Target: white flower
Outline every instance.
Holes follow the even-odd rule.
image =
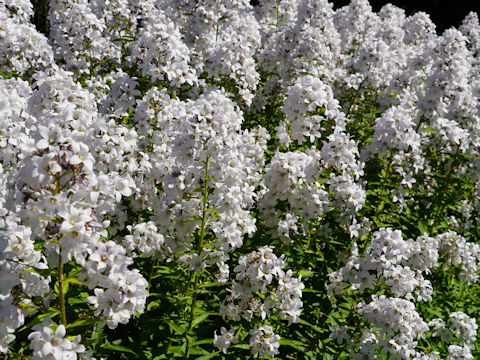
[[[235,336],[235,330],[233,329],[228,330],[224,327],[221,327],[220,331],[220,335],[219,336],[215,330],[214,337],[213,345],[216,347],[220,350],[225,354],[226,354],[228,349],[231,344],[235,344],[238,343],[238,339]]]
[[[450,325],[449,328],[453,331],[459,336],[461,340],[466,342],[468,344],[472,344],[475,342],[477,333],[478,326],[475,318],[469,316],[464,313],[459,311],[460,312],[454,312],[449,315],[449,321]]]
[[[473,360],[474,358],[468,345],[461,346],[455,345],[450,345],[448,348],[448,353],[447,360]]]
[[[272,327],[268,325],[263,325],[261,326],[255,325],[255,327],[249,331],[250,336],[250,342],[251,350],[252,354],[258,354],[262,356],[274,357],[279,351],[279,345],[280,336],[274,333]]]
[[[23,311],[12,304],[13,298],[11,294],[9,293],[5,295],[0,292],[0,352],[7,352],[8,344],[14,341],[15,337],[13,334],[14,331],[24,323],[24,315]],[[2,265],[0,261],[0,268]],[[1,268],[0,273],[1,275]]]
[[[60,227],[60,232],[65,233],[74,233],[72,232],[82,233],[85,231],[85,227],[87,223],[91,220],[91,210],[78,208],[72,205],[69,208],[59,212],[59,214],[64,220]]]
[[[29,334],[28,338],[30,341],[30,347],[33,351],[33,355],[35,359],[62,360],[66,359],[73,360],[77,360],[77,353],[85,352],[85,347],[79,343],[81,339],[80,334],[72,341],[66,338],[65,339],[66,331],[64,325],[56,325],[55,323],[51,322],[49,318],[45,318],[41,324],[38,324],[32,327],[33,332]],[[52,331],[52,327],[56,327],[56,329]]]
[[[347,343],[350,339],[350,335],[348,333],[348,327],[345,325],[341,326],[335,326],[332,332],[329,337],[330,338],[337,341],[338,344],[342,344],[345,340]]]

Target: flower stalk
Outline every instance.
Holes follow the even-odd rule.
[[[62,250],[60,246],[59,250],[58,271],[59,293],[59,305],[61,318],[61,322],[66,328],[67,324],[66,315],[65,296],[63,287],[64,281],[63,264],[61,252]]]
[[[202,212],[201,225],[199,237],[196,246],[196,252],[200,255],[202,250],[206,232],[207,216],[206,217],[208,202],[208,177],[209,157],[208,154],[205,163],[204,180],[202,192]],[[195,316],[195,310],[197,298],[198,286],[199,288],[200,275],[193,271],[191,271],[190,274],[189,285],[191,281],[191,277],[193,274],[194,280],[192,299],[190,310],[189,322],[188,329],[189,334],[193,329],[193,323]],[[189,341],[187,337],[187,347],[186,358],[190,357],[188,352],[189,346]]]

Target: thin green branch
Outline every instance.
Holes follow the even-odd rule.
[[[62,248],[60,246],[59,251],[58,270],[59,292],[59,305],[61,316],[61,322],[66,328],[67,326],[66,314],[65,299],[63,289],[64,280],[63,267],[62,257],[61,252],[62,252]]]
[[[202,212],[201,225],[199,237],[196,246],[196,250],[199,256],[200,256],[202,250],[205,237],[206,233],[207,213],[208,201],[208,177],[209,157],[208,154],[205,163],[204,180],[202,192]],[[189,284],[190,282],[192,274],[195,277],[190,312],[188,331],[189,334],[193,329],[193,323],[195,315],[195,310],[197,298],[198,286],[199,288],[200,275],[192,271],[189,280]],[[187,336],[187,342],[186,357],[188,360],[189,354],[189,340]]]

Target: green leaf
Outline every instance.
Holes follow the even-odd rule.
[[[302,291],[302,292],[309,293],[323,293],[325,292],[313,289],[308,288],[304,288]]]
[[[422,236],[425,233],[429,234],[428,227],[422,220],[419,220],[417,224],[417,228],[418,228]]]
[[[193,345],[211,344],[213,342],[212,339],[202,339],[204,340],[200,340],[193,343]]]
[[[428,133],[438,133],[438,130],[433,128],[428,127],[424,127],[422,130],[423,132]]]
[[[157,308],[161,306],[161,304],[162,303],[158,302],[153,301],[153,302],[148,303],[147,307],[147,311],[149,311],[153,309]]]
[[[186,328],[187,324],[183,324],[183,327],[179,325],[175,321],[171,320],[173,321],[168,321],[167,323],[169,326],[172,332],[176,333],[174,334],[182,335],[186,332]]]
[[[219,313],[217,312],[212,312],[206,311],[202,309],[196,309],[195,313],[198,314],[205,314],[211,316],[219,316]]]
[[[216,351],[215,352],[207,354],[197,358],[197,360],[207,360],[213,358],[213,357],[218,355],[219,353],[220,352]]]
[[[76,298],[68,298],[68,303],[69,305],[78,304],[84,304],[84,301],[80,299]]]
[[[437,230],[444,229],[448,229],[455,230],[454,228],[445,223],[441,223],[441,224],[436,226],[433,228],[433,232],[436,232]]]
[[[308,326],[319,332],[324,332],[324,330],[323,330],[319,327],[315,325],[311,324],[303,319],[300,318],[298,322],[301,324]]]
[[[9,79],[13,77],[16,77],[16,74],[13,72],[8,73],[1,71],[0,72],[0,76],[4,78],[5,79]]]
[[[307,270],[300,270],[298,273],[298,275],[301,275],[303,277],[307,276],[311,276],[316,273],[314,272],[316,271]]]
[[[67,328],[71,328],[83,326],[88,325],[95,324],[103,322],[102,320],[94,318],[89,318],[91,319],[85,319],[79,320],[67,325]]]
[[[280,339],[279,342],[280,345],[287,345],[292,347],[298,350],[303,351],[307,346],[307,344],[297,340],[284,339]]]
[[[209,282],[211,283],[205,283],[200,285],[200,288],[214,287],[223,286],[224,286],[228,283],[213,282]]]
[[[330,244],[340,245],[344,246],[342,245],[346,245],[343,243],[338,241],[332,240],[330,237],[326,242]]]
[[[199,347],[194,347],[196,346],[189,348],[189,354],[194,355],[200,355],[211,354],[208,351]]]
[[[124,346],[120,345],[116,345],[111,343],[108,343],[101,346],[104,349],[109,350],[126,353],[129,353],[133,355],[138,358],[139,357],[137,353],[134,351]]]
[[[383,210],[385,202],[384,204],[384,201],[382,201],[377,207],[377,211],[379,212]]]
[[[185,353],[185,348],[186,350],[185,344],[184,344],[180,346],[171,346],[169,350],[168,349],[168,354],[181,354]]]
[[[20,332],[33,326],[37,324],[42,322],[44,318],[49,317],[53,318],[54,317],[60,314],[60,310],[49,308],[50,311],[44,313],[37,316],[24,326],[16,331]]]
[[[169,274],[175,272],[175,269],[169,268],[171,267],[156,265],[158,266],[154,266],[155,272],[158,273],[167,273]]]
[[[196,327],[197,325],[208,318],[210,316],[207,314],[202,314],[197,316],[196,316],[192,323],[192,328]]]

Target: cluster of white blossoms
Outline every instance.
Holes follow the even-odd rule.
[[[76,76],[89,73],[94,70],[93,68],[105,61],[116,63],[120,62],[121,50],[118,43],[114,43],[108,33],[104,19],[97,17],[94,13],[86,0],[64,1],[56,0],[49,2],[49,14],[48,19],[51,25],[51,30],[49,36],[52,41],[55,53],[55,56],[58,61],[63,61],[67,64],[66,69],[73,71]],[[80,58],[78,54],[84,54]]]
[[[420,307],[433,303],[435,283],[428,275],[444,266],[468,286],[479,281],[480,245],[472,242],[480,200],[480,25],[478,15],[470,12],[458,29],[450,28],[439,36],[427,13],[407,14],[390,3],[375,14],[367,0],[352,0],[350,4],[335,10],[327,0],[263,0],[255,7],[246,0],[48,0],[49,35],[40,34],[32,23],[33,7],[29,0],[0,0],[0,353],[7,353],[15,340],[15,332],[46,309],[56,309],[65,315],[62,280],[68,276],[70,288],[82,287],[82,308],[97,318],[99,326],[118,327],[145,310],[150,285],[140,270],[149,262],[162,262],[197,281],[215,278],[215,285],[229,283],[227,299],[219,305],[223,320],[236,324],[213,334],[213,345],[224,353],[246,336],[240,320],[252,321],[248,339],[252,353],[271,358],[280,354],[280,331],[268,321],[273,315],[289,324],[298,323],[303,310],[301,277],[286,269],[285,255],[278,257],[273,253],[273,242],[297,252],[305,236],[312,247],[328,241],[325,252],[334,252],[338,233],[355,240],[345,261],[332,270],[327,258],[324,273],[329,272],[326,290],[335,305],[334,296],[360,294],[355,313],[366,323],[359,338],[349,326],[339,323],[330,335],[356,359],[385,355],[393,359],[437,359],[441,353],[419,351],[416,346],[429,334],[449,344],[443,351],[447,359],[472,359],[478,324],[474,318],[453,308],[449,319],[422,320]],[[47,319],[28,330],[33,359],[62,359],[91,358],[86,341],[67,325],[65,316],[62,321]],[[383,205],[409,220],[417,212],[436,236],[423,235],[405,241],[401,231],[390,229]],[[245,256],[259,238],[267,245]],[[454,190],[442,183],[455,179]],[[452,229],[439,235],[439,225]],[[366,244],[371,227],[377,230]],[[455,201],[443,195],[448,192],[456,196]],[[231,275],[232,261],[239,258]]]
[[[460,275],[459,273],[460,278],[468,283],[478,282],[479,278],[478,272],[480,268],[480,244],[468,242],[465,238],[453,231],[449,231],[435,237],[439,242],[439,251],[447,256],[447,262],[455,266],[459,266],[461,270]]]
[[[415,174],[424,169],[424,159],[421,153],[421,144],[420,137],[415,130],[416,125],[408,109],[396,106],[392,106],[379,117],[375,121],[371,143],[362,148],[362,160],[365,161],[370,158],[387,156],[394,166],[395,171],[399,173],[403,178],[397,191],[397,198],[399,201],[403,193],[401,188],[411,188],[416,181]]]
[[[261,326],[255,325],[254,329],[250,330],[249,334],[251,335],[250,340],[250,345],[252,350],[252,354],[257,354],[273,358],[278,352],[280,336],[274,333],[272,327],[268,325],[263,325]]]
[[[424,279],[422,273],[427,271],[431,268],[438,266],[438,241],[427,236],[420,237],[415,241],[411,240],[407,241],[403,240],[401,231],[382,227],[379,231],[375,232],[371,244],[360,257],[357,245],[354,243],[349,257],[344,267],[337,271],[329,274],[329,281],[327,285],[327,291],[331,294],[340,294],[348,283],[353,288],[362,292],[368,289],[372,289],[382,283],[390,287],[390,291],[397,297],[404,297],[408,299],[414,299],[413,293],[418,300],[430,301],[433,289],[429,280]],[[425,251],[417,251],[422,248]]]
[[[478,326],[475,318],[472,318],[462,312],[454,312],[449,315],[448,323],[446,323],[441,319],[434,319],[428,323],[434,331],[434,335],[438,336],[447,341],[451,341],[456,336],[460,342],[469,345],[475,343]]]
[[[243,319],[250,321],[259,319],[266,320],[273,314],[277,314],[282,319],[288,320],[288,325],[298,322],[303,305],[302,300],[302,290],[305,286],[301,281],[301,276],[293,277],[291,269],[286,272],[282,270],[285,266],[285,255],[278,257],[273,253],[273,247],[265,246],[255,251],[252,251],[249,255],[240,257],[234,270],[236,276],[231,285],[230,293],[220,307],[220,315],[225,319],[236,321]],[[272,329],[267,323],[250,330],[250,343],[253,353],[272,357],[278,353],[278,341],[280,337],[274,333]]]
[[[293,86],[288,88],[282,111],[285,113],[287,122],[291,125],[281,124],[277,129],[277,135],[282,144],[289,145],[292,140],[298,141],[301,145],[304,141],[309,141],[313,143],[316,139],[321,139],[327,131],[334,129],[338,132],[344,129],[346,120],[344,113],[340,111],[340,106],[338,101],[334,97],[331,87],[326,83],[317,78],[310,75],[306,75],[298,78]]]
[[[124,323],[133,315],[142,311],[148,294],[146,281],[138,271],[126,269],[133,261],[125,255],[125,248],[113,242],[102,241],[110,221],[105,218],[108,212],[110,219],[115,219],[115,209],[122,197],[130,195],[134,182],[127,170],[122,176],[118,171],[124,169],[124,163],[115,169],[114,162],[106,163],[100,153],[107,149],[111,140],[104,137],[104,130],[114,135],[117,131],[108,131],[109,124],[98,114],[91,94],[76,84],[68,73],[58,69],[52,69],[45,73],[39,73],[29,91],[14,92],[8,101],[12,106],[5,112],[6,130],[2,135],[2,146],[11,152],[3,160],[7,165],[5,186],[9,189],[3,201],[6,205],[2,238],[2,270],[10,280],[6,296],[13,286],[20,286],[27,302],[30,297],[44,296],[48,299],[59,295],[50,288],[50,278],[42,276],[37,270],[54,269],[73,260],[83,266],[81,281],[86,279],[90,288],[98,286],[88,301],[93,304],[98,318],[103,318],[110,327],[115,327],[119,322]],[[11,331],[21,323],[23,312],[17,307],[2,333]],[[81,348],[66,344],[65,349],[57,348],[51,350],[54,358],[63,352]],[[113,148],[117,150],[117,160],[121,160],[121,148],[129,150],[128,143],[117,142]],[[31,336],[33,348],[38,348],[33,343],[51,335],[48,331],[43,335]],[[1,80],[2,88],[9,88],[13,80]],[[35,250],[34,244],[40,240],[44,250]],[[46,357],[50,350],[39,350]],[[19,312],[16,326],[14,314]],[[6,340],[10,341],[10,335],[6,334]]]
[[[288,86],[295,82],[296,78],[306,74],[311,74],[315,77],[331,81],[341,78],[343,70],[340,64],[342,60],[340,41],[340,36],[334,25],[335,14],[332,4],[325,0],[317,1],[291,1],[287,0],[279,1],[262,1],[256,11],[264,38],[258,60],[264,70],[274,73],[273,81],[280,81],[282,87]]]
[[[276,135],[282,145],[292,147],[294,142],[299,144],[310,143],[315,145],[303,151],[287,152],[277,152],[266,167],[264,184],[266,191],[260,201],[260,208],[268,226],[273,229],[274,233],[285,241],[290,241],[290,232],[305,234],[309,227],[309,219],[321,220],[332,208],[338,212],[336,219],[338,223],[343,225],[352,223],[355,213],[362,209],[366,196],[364,185],[360,179],[363,174],[364,163],[360,161],[360,157],[357,143],[346,130],[347,117],[340,109],[340,104],[335,98],[331,87],[319,78],[311,75],[299,76],[295,83],[287,88],[282,110],[286,117],[276,128]],[[279,205],[287,201],[287,212]]]
[[[372,301],[368,303],[362,302],[358,304],[359,312],[368,323],[372,323],[381,331],[373,333],[373,344],[369,349],[373,355],[376,348],[381,348],[393,357],[400,359],[408,359],[416,353],[417,338],[423,338],[425,333],[433,328],[436,334],[444,339],[448,339],[445,323],[441,319],[433,320],[427,324],[415,310],[415,301],[432,301],[433,289],[431,282],[423,277],[440,265],[440,255],[445,257],[442,261],[460,268],[460,276],[469,283],[478,281],[478,267],[480,260],[478,244],[469,243],[461,236],[451,231],[431,238],[426,234],[415,239],[403,240],[401,231],[388,228],[382,228],[374,234],[370,245],[361,256],[355,243],[344,267],[335,272],[330,273],[326,288],[330,295],[340,295],[349,288],[361,292],[378,289],[386,285],[392,297],[372,295]],[[475,340],[477,327],[476,321],[462,313],[456,312],[451,315],[449,328],[454,329],[467,346]],[[349,337],[348,333],[341,337],[337,330],[331,336],[341,343],[344,336]],[[372,337],[361,339],[361,342],[372,342]],[[412,317],[407,317],[410,312]],[[353,351],[354,341],[351,346]]]
[[[220,331],[220,335],[216,332],[215,331],[214,338],[214,343],[213,341],[214,346],[221,350],[225,354],[227,353],[228,349],[232,343],[233,344],[238,343],[238,339],[235,336],[235,330],[233,329],[228,330],[224,327],[222,327]]]
[[[198,74],[206,74],[213,79],[235,84],[237,100],[249,106],[254,96],[260,76],[257,71],[255,55],[260,45],[261,38],[258,21],[255,17],[254,9],[247,0],[231,1],[223,0],[219,1],[207,0],[199,3],[188,1],[157,1],[157,6],[163,10],[168,18],[175,23],[183,37],[182,41],[186,44],[192,53],[191,61]],[[175,52],[180,48],[177,44]]]
[[[251,130],[241,130],[242,112],[222,91],[209,88],[203,89],[196,100],[183,101],[170,97],[166,90],[152,89],[138,102],[137,117],[141,146],[148,155],[152,169],[147,180],[144,176],[138,184],[143,194],[138,196],[139,208],[155,210],[155,214],[152,218],[164,241],[164,256],[171,256],[194,249],[193,238],[189,235],[201,226],[205,208],[216,209],[215,216],[209,214],[207,231],[215,235],[211,245],[225,254],[214,257],[203,249],[195,249],[197,255],[209,261],[216,257],[220,271],[219,278],[223,279],[225,272],[225,255],[241,246],[245,235],[251,236],[256,229],[255,222],[250,210],[258,196],[255,191],[262,179],[260,172],[265,162],[263,154],[269,134],[261,127]],[[163,191],[157,195],[157,183],[162,184]]]
[[[190,58],[190,49],[182,42],[180,31],[162,10],[156,10],[145,20],[146,24],[138,35],[138,39],[132,47],[130,58],[131,66],[137,66],[141,71],[143,76],[148,76],[152,82],[159,80],[169,80],[172,85],[177,86],[187,83],[191,85],[197,81],[195,71],[189,66]]]
[[[19,232],[16,237],[14,232],[7,234],[2,234],[0,238],[0,276],[2,280],[0,286],[0,352],[6,352],[9,344],[15,339],[13,332],[24,323],[25,316],[22,310],[13,304],[15,299],[11,292],[14,287],[21,286],[23,291],[34,296],[45,293],[48,289],[49,279],[42,277],[34,272],[29,272],[31,266],[37,268],[45,268],[46,264],[42,260],[40,252],[34,250],[29,229],[24,227],[19,227]],[[9,238],[13,238],[15,243],[10,244]],[[39,289],[35,287],[39,285]]]
[[[95,312],[95,316],[106,320],[106,324],[111,328],[116,328],[118,323],[127,324],[131,316],[144,311],[145,303],[148,293],[147,289],[148,283],[137,269],[129,270],[128,266],[133,262],[132,259],[125,255],[125,249],[121,246],[112,241],[107,242],[100,242],[91,250],[90,255],[86,261],[81,261],[83,267],[82,272],[79,277],[79,281],[85,281],[90,289],[94,289],[94,296],[87,297],[86,301],[94,306]]]
[[[302,152],[276,153],[266,168],[265,185],[268,190],[261,199],[260,204],[260,208],[268,226],[277,230],[278,236],[285,241],[291,241],[290,236],[294,233],[298,233],[298,226],[299,216],[303,218],[306,225],[309,219],[321,217],[327,210],[330,204],[330,197],[325,186],[314,180],[312,177],[308,178],[307,174],[314,172],[309,170],[315,162],[315,158],[319,163],[319,152],[315,151],[310,154]],[[282,201],[286,201],[289,205],[289,212],[285,215],[285,219],[281,219],[281,209],[277,209],[277,204]]]
[[[380,347],[384,353],[389,353],[392,359],[408,359],[416,353],[414,349],[417,344],[415,339],[423,337],[425,332],[428,331],[428,325],[417,312],[413,303],[407,300],[398,298],[389,298],[383,295],[379,296],[372,295],[372,301],[367,304],[363,303],[358,304],[359,312],[364,318],[367,323],[371,323],[379,330],[371,335],[366,342],[373,342],[373,346],[369,355],[370,358],[375,358],[375,348]]]
[[[365,189],[359,179],[363,172],[363,164],[358,159],[359,155],[356,142],[343,132],[334,132],[326,139],[321,150],[308,149],[304,152],[277,152],[265,169],[264,185],[266,189],[259,203],[261,211],[266,223],[278,237],[287,242],[291,241],[290,235],[300,233],[305,234],[309,227],[309,220],[321,220],[333,207],[338,213],[336,220],[340,224],[350,224],[355,215],[364,205],[366,196]],[[323,182],[319,179],[319,174],[326,174]],[[280,205],[286,203],[287,211]]]
[[[123,240],[122,243],[126,250],[131,253],[132,253],[132,257],[135,249],[144,257],[150,257],[167,252],[163,248],[164,240],[163,236],[158,230],[154,222],[150,221],[139,223],[133,226],[128,224],[127,228],[131,233],[131,235],[126,235]]]
[[[448,323],[439,318],[432,319],[428,324],[432,332],[432,336],[441,338],[445,343],[449,343],[447,360],[460,359],[475,359],[471,353],[475,343],[477,334],[478,326],[475,318],[470,317],[461,311],[450,313]]]
[[[23,312],[17,307],[13,305],[14,297],[10,294],[11,288],[7,285],[12,285],[13,278],[10,274],[9,269],[4,260],[0,261],[1,270],[0,275],[2,275],[2,282],[5,281],[5,285],[2,284],[2,291],[0,294],[0,319],[1,323],[0,332],[0,353],[7,353],[9,344],[15,340],[13,333],[16,329],[23,325],[25,316]]]
[[[17,0],[8,0],[0,2],[0,42],[1,46],[0,55],[0,71],[7,73],[14,71],[20,75],[25,73],[38,71],[50,66],[53,64],[53,52],[45,36],[37,31],[34,26],[29,20],[33,13],[32,4],[27,0],[15,1]]]

